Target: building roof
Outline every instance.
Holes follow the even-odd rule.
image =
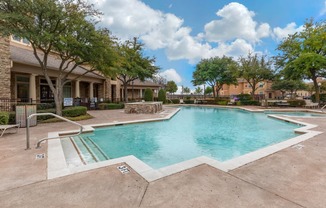
[[[10,48],[11,55],[11,59],[13,62],[40,67],[39,63],[35,57],[32,50],[11,45]],[[51,54],[48,59],[48,68],[54,70],[58,70],[58,66],[60,65],[61,61]],[[73,74],[75,74],[79,75],[84,73],[88,70],[81,66],[77,66],[75,70],[74,68]],[[83,76],[98,78],[100,79],[104,79],[106,78],[102,76],[93,72],[90,72]]]
[[[144,87],[142,86],[155,87],[160,87],[163,85],[158,84],[148,80],[143,81],[143,82],[138,79],[137,79],[133,81],[133,85],[136,86],[140,86]],[[132,83],[129,84],[132,85]]]

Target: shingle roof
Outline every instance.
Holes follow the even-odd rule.
[[[13,62],[34,66],[38,66],[39,68],[39,63],[35,57],[32,50],[30,50],[23,48],[11,45],[10,48],[11,55],[11,59]],[[55,58],[54,56],[49,56],[48,61],[48,68],[54,70],[58,70],[58,66],[60,65],[60,60]],[[82,74],[86,72],[86,69],[80,66],[79,66],[72,72],[75,74]],[[104,77],[95,73],[91,72],[89,72],[84,76],[97,78],[101,79],[105,79]]]

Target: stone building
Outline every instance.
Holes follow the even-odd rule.
[[[34,102],[36,103],[49,102],[53,101],[53,94],[34,55],[31,47],[26,40],[14,36],[6,38],[0,38],[0,77],[1,81],[0,90],[0,99],[7,99],[16,102]],[[63,96],[66,98],[80,98],[86,102],[92,98],[98,98],[95,100],[109,100],[115,102],[123,100],[123,88],[119,80],[108,78],[99,73],[94,72],[90,72],[76,79],[75,78],[86,72],[86,68],[83,66],[78,66],[68,78],[72,80],[64,86]],[[141,99],[143,94],[142,92],[147,88],[151,88],[155,93],[161,86],[150,82],[141,82],[135,79],[134,86],[130,85],[130,90],[128,87],[128,96],[131,100],[133,95],[135,99]],[[58,68],[60,61],[53,56],[50,56],[48,62],[49,74],[54,85],[58,76]]]

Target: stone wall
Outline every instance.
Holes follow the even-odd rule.
[[[124,112],[128,114],[132,113],[139,114],[152,114],[161,112],[163,110],[162,106],[162,102],[139,102],[135,103],[125,103],[125,108]]]
[[[10,99],[11,97],[11,89],[10,85],[11,81],[11,68],[10,51],[9,38],[4,38],[0,36],[0,78],[1,82],[0,89],[0,98],[6,98]]]

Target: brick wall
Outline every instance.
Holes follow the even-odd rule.
[[[11,66],[10,53],[9,38],[4,38],[0,36],[0,78],[1,82],[0,89],[0,98],[11,98],[11,87],[10,89],[11,77],[10,73]]]

